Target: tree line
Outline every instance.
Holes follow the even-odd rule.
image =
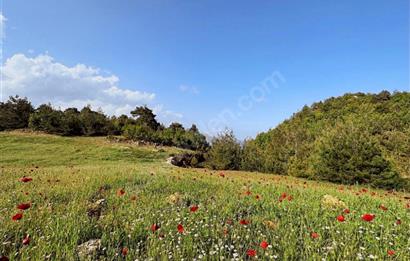
[[[49,104],[43,104],[34,109],[29,99],[16,96],[10,98],[5,102],[0,102],[0,131],[28,128],[34,131],[41,131],[46,133],[67,136],[96,136],[123,135],[127,138],[133,140],[137,140],[170,146],[175,146],[187,149],[196,150],[206,150],[209,146],[205,136],[201,134],[196,126],[192,125],[189,129],[185,129],[181,123],[173,123],[166,127],[156,120],[156,116],[151,109],[146,106],[137,106],[134,110],[130,112],[131,116],[124,115],[107,117],[102,111],[93,111],[90,106],[86,106],[80,110],[76,108],[69,108],[62,110],[54,108]]]
[[[345,184],[369,184],[375,187],[400,189],[405,188],[410,189],[409,183],[410,173],[410,92],[399,92],[391,93],[386,91],[376,94],[354,93],[316,103],[310,106],[306,106],[290,118],[274,128],[242,143],[237,140],[231,131],[214,138],[209,154],[208,166],[217,169],[232,169],[272,173],[335,182]]]
[[[354,93],[332,98],[306,106],[273,129],[241,142],[236,139],[232,131],[227,131],[213,138],[210,146],[204,136],[194,124],[187,130],[179,123],[173,123],[166,127],[157,121],[154,112],[146,106],[137,107],[127,115],[109,117],[100,111],[94,111],[88,106],[81,109],[71,108],[63,110],[55,109],[49,104],[44,104],[34,108],[26,98],[12,97],[6,102],[0,103],[0,130],[27,128],[48,133],[69,136],[91,136],[122,135],[131,140],[141,140],[158,144],[202,151],[206,163],[200,165],[219,170],[238,170],[255,171],[349,184],[368,184],[376,187],[392,189],[410,189],[410,92],[398,92],[392,93],[384,91],[377,94]],[[196,162],[193,166],[199,166]]]

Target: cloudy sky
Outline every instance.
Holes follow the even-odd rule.
[[[227,127],[231,127],[240,138],[251,136],[275,126],[306,104],[348,92],[378,92],[384,89],[390,90],[409,91],[409,0],[381,1],[295,1],[186,1],[139,1],[89,0],[85,1],[63,0],[40,0],[36,1],[8,0],[3,2],[0,18],[2,49],[1,74],[2,100],[12,95],[26,96],[36,105],[50,101],[55,107],[83,106],[89,104],[109,114],[127,113],[136,106],[145,104],[153,108],[162,122],[180,121],[187,126],[196,122],[202,131],[212,134]]]

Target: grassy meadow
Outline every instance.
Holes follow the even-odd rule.
[[[121,143],[111,143],[105,138],[92,138],[88,137],[72,138],[49,135],[8,132],[0,134],[0,256],[12,260],[223,260],[266,259],[293,260],[410,260],[410,196],[402,193],[378,190],[357,186],[346,186],[260,173],[226,171],[222,172],[203,169],[183,169],[166,164],[169,155],[182,151],[174,148],[159,148]],[[98,249],[86,256],[79,253],[79,245],[95,239],[99,240]],[[23,204],[27,204],[26,210],[17,209]]]

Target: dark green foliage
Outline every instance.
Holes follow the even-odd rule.
[[[110,134],[114,131],[115,128],[112,122],[101,112],[92,111],[90,107],[84,107],[80,112],[75,108],[69,108],[64,111],[54,109],[50,104],[42,104],[30,115],[29,124],[30,129],[37,131],[43,131],[47,133],[69,136],[79,136],[83,135],[90,136],[102,136]]]
[[[208,160],[207,164],[210,168],[220,170],[235,170],[239,169],[241,162],[241,145],[235,137],[232,131],[226,131],[220,134],[215,138],[213,139],[211,148],[208,153]]]
[[[261,154],[262,150],[257,144],[257,140],[245,140],[243,146],[242,150],[241,163],[241,169],[249,171],[251,171],[259,169],[259,166],[263,165],[263,161],[262,163],[261,158],[260,152]]]
[[[5,103],[0,103],[0,131],[5,130],[9,130],[28,127],[32,130],[67,136],[92,136],[123,135],[129,139],[155,143],[164,145],[175,146],[188,149],[205,151],[209,146],[205,136],[200,133],[194,124],[188,131],[179,123],[173,123],[167,128],[158,123],[152,110],[145,106],[138,107],[130,113],[137,119],[131,118],[125,115],[108,117],[101,111],[94,111],[88,106],[84,107],[80,112],[75,108],[69,108],[63,111],[54,108],[49,104],[40,105],[35,111],[29,102],[25,97],[24,99],[17,97],[12,97]]]
[[[129,139],[155,143],[168,146],[174,146],[187,149],[198,150],[205,150],[208,146],[205,136],[200,133],[194,124],[187,132],[181,123],[173,123],[167,128],[158,123],[155,118],[156,116],[151,110],[145,106],[141,107],[138,107],[130,113],[136,118],[134,122],[128,123],[123,127],[125,136]]]
[[[69,108],[64,111],[64,113],[62,121],[62,135],[69,136],[78,136],[83,135],[83,126],[82,122],[80,118],[80,112],[75,108]]]
[[[333,151],[335,157],[341,157],[345,154],[356,155],[355,159],[335,161],[333,168],[345,168],[351,172],[337,178],[339,172],[335,169],[328,169],[325,176],[329,176],[333,171],[332,181],[345,182],[368,182],[376,186],[398,188],[402,182],[396,179],[398,172],[400,177],[410,178],[410,93],[404,92],[391,93],[384,91],[378,94],[365,94],[361,93],[349,94],[336,98],[330,98],[325,101],[316,103],[309,107],[307,106],[277,127],[265,133],[260,134],[253,140],[245,141],[242,160],[242,168],[252,170],[304,177],[318,178],[326,172],[325,170],[318,171],[319,166],[312,166],[321,162],[322,166],[332,167],[331,162],[333,158],[329,155]],[[337,128],[348,128],[342,125],[347,122],[353,122],[355,127],[361,129],[361,151],[352,154],[349,147],[352,144],[342,142],[338,138]],[[338,137],[345,141],[358,139],[355,133],[346,132],[344,138]],[[385,184],[388,176],[392,184]],[[313,153],[317,159],[313,161]],[[332,132],[334,136],[328,137]]]
[[[156,142],[155,132],[150,129],[150,128],[146,126],[142,126],[134,124],[129,125],[125,126],[124,131],[124,136],[129,139],[142,141],[151,142]]]
[[[376,138],[369,133],[364,127],[350,121],[341,123],[330,129],[324,130],[324,134],[315,142],[314,150],[309,160],[311,169],[310,172],[315,178],[334,182],[349,184],[370,184],[377,187],[394,188],[400,188],[403,183],[397,171],[393,170],[392,165],[385,157]]]
[[[21,98],[18,96],[14,96],[16,97],[11,96],[7,102],[0,102],[0,131],[24,128],[28,127],[29,119],[30,115],[34,110],[30,102],[25,98]]]
[[[124,131],[126,126],[131,124],[135,124],[135,120],[131,118],[130,118],[126,115],[122,115],[118,117],[114,116],[112,116],[109,120],[110,124],[109,129],[109,131],[108,131],[110,135],[121,135]]]
[[[150,142],[162,145],[169,146],[174,146],[186,149],[197,150],[205,151],[209,146],[205,136],[198,132],[200,131],[185,130],[181,124],[177,123],[172,123],[168,128],[160,127],[155,132],[146,125],[137,125],[136,123],[132,123],[125,126],[124,131],[124,136],[129,139]]]
[[[53,109],[50,104],[41,104],[30,117],[29,122],[29,126],[32,130],[39,131],[43,131],[47,133],[55,134],[59,134],[63,133],[63,112]]]
[[[202,166],[203,164],[201,163],[205,162],[205,158],[203,154],[201,153],[182,153],[184,154],[179,154],[172,157],[170,162],[171,164],[176,166],[188,168],[188,167],[199,168],[204,166]]]
[[[102,112],[98,112],[94,111],[88,106],[82,109],[79,116],[82,123],[82,127],[84,135],[89,136],[102,136],[107,135],[110,128],[110,124],[108,119],[107,118]]]
[[[157,130],[160,126],[160,124],[155,120],[156,115],[154,114],[152,110],[145,106],[140,106],[135,108],[135,110],[131,111],[131,115],[136,118],[136,124],[140,126],[143,126],[152,130]]]

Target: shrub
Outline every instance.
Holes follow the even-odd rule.
[[[0,131],[24,128],[28,127],[30,115],[34,110],[30,102],[25,98],[21,98],[18,96],[10,96],[8,101],[4,103],[0,101]]]
[[[50,104],[41,104],[30,117],[29,122],[29,127],[33,130],[38,131],[42,131],[53,134],[58,134],[63,132],[62,127],[62,122],[63,114],[61,111],[53,109]]]
[[[81,110],[80,115],[80,119],[82,123],[82,128],[83,128],[82,132],[87,136],[103,136],[108,134],[109,126],[109,121],[105,115],[101,112],[97,112],[92,110],[88,105]]]
[[[260,167],[263,166],[263,162],[261,161],[261,157],[262,149],[258,146],[256,145],[256,141],[254,140],[245,140],[243,146],[241,157],[241,169],[250,171],[255,170],[261,170]]]
[[[131,110],[131,115],[136,118],[136,124],[140,126],[143,126],[150,129],[155,131],[156,130],[160,127],[160,124],[155,120],[156,115],[154,114],[152,110],[145,106],[138,106],[140,107],[136,107],[132,112]]]
[[[62,135],[71,136],[78,136],[83,135],[83,125],[80,118],[80,112],[75,108],[69,108],[64,111],[64,112],[62,120]]]
[[[210,168],[220,170],[235,170],[239,169],[241,161],[241,146],[238,141],[235,137],[232,131],[226,131],[220,134],[212,140],[212,145],[208,153],[208,162],[207,164]]]
[[[404,183],[397,172],[393,169],[392,165],[383,155],[377,140],[367,132],[365,128],[359,126],[351,121],[347,121],[336,125],[334,128],[325,130],[323,136],[316,142],[316,146],[310,160],[311,164],[310,173],[313,178],[341,183],[352,184],[358,183],[359,184],[367,183],[377,187],[390,188],[401,188]]]

